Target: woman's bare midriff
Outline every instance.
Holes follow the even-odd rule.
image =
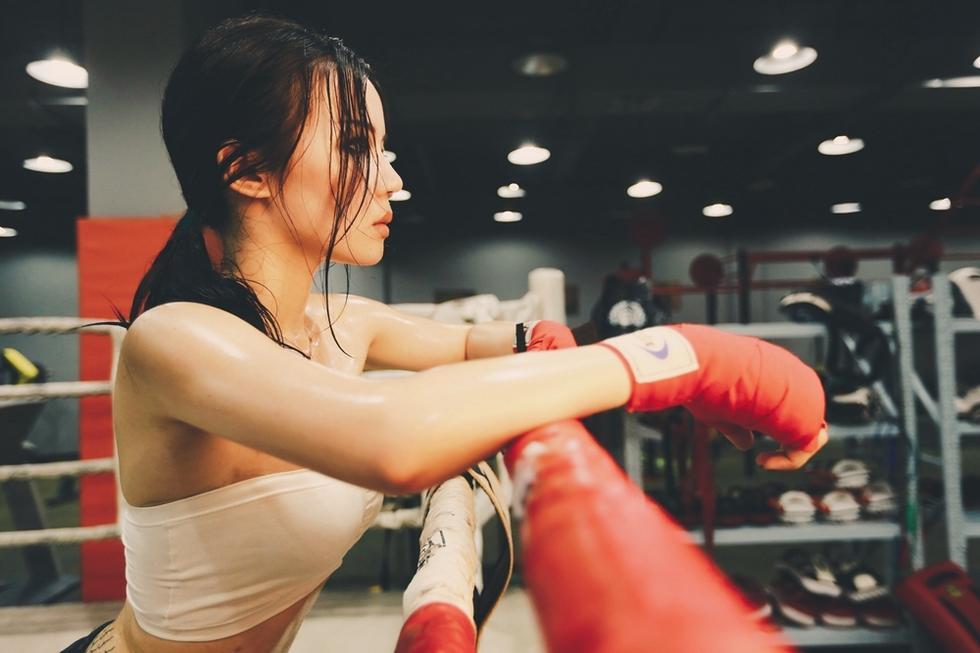
[[[114,393],[114,419],[120,456],[120,479],[126,501],[132,505],[151,506],[176,500],[249,478],[296,469],[295,465],[213,434],[201,433],[174,423],[146,419],[136,402],[126,401],[132,395],[125,383],[117,383]],[[147,633],[139,626],[129,603],[125,603],[106,637],[101,638],[97,648],[89,647],[89,651],[111,651],[120,653],[279,653],[287,650],[307,604],[320,590],[314,592],[246,631],[219,640],[196,642],[166,640]],[[339,350],[331,337],[323,338],[310,357],[316,362],[349,373],[358,374],[363,370],[368,343],[342,319],[334,328],[351,357]]]
[[[161,639],[143,631],[138,624],[128,603],[124,604],[123,608],[112,625],[112,636],[101,642],[100,649],[117,653],[270,653],[288,650],[281,646],[289,643],[283,641],[288,635],[291,640],[295,620],[301,617],[300,613],[311,596],[307,596],[278,614],[247,630],[230,637],[206,642],[188,642]]]

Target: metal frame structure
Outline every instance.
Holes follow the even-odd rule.
[[[949,281],[943,274],[933,277],[932,285],[934,302],[934,331],[937,373],[937,399],[935,403],[935,412],[928,410],[929,404],[924,401],[930,416],[937,417],[940,439],[940,462],[942,470],[946,519],[946,530],[949,558],[963,568],[967,567],[967,540],[980,538],[980,513],[968,513],[964,511],[961,486],[962,474],[961,444],[964,437],[980,435],[980,425],[958,419],[955,406],[956,390],[956,335],[964,333],[980,333],[980,320],[965,318],[954,318],[952,294]]]
[[[914,378],[909,280],[907,276],[893,276],[894,322],[879,324],[889,337],[896,360],[896,397],[892,396],[880,381],[874,386],[882,401],[885,420],[860,427],[830,425],[828,432],[831,438],[904,437],[906,442],[905,459],[905,510],[895,522],[873,521],[846,524],[828,524],[752,526],[715,529],[714,540],[715,545],[754,545],[836,541],[897,541],[904,538],[909,546],[911,568],[918,569],[924,565],[922,526],[919,518],[917,465],[919,449],[914,387],[910,380]],[[910,628],[889,630],[784,627],[784,632],[794,645],[808,647],[841,646],[908,645],[912,651],[916,645]],[[785,322],[742,324],[720,324],[715,327],[734,333],[775,340],[798,340],[815,339],[823,343],[828,333],[822,325]],[[624,435],[624,465],[628,475],[637,483],[641,482],[640,442],[644,432],[627,424]],[[703,535],[697,530],[690,532],[694,542],[703,543]],[[974,524],[980,537],[980,514]],[[853,342],[844,342],[854,352]],[[894,577],[894,568],[888,571]]]

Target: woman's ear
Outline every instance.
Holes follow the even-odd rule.
[[[242,195],[252,198],[268,198],[272,196],[269,180],[269,176],[265,173],[257,173],[243,175],[231,183],[228,188]],[[234,161],[224,175],[224,180],[235,177],[240,169],[250,163],[251,153],[246,152]],[[235,142],[229,142],[220,147],[217,153],[217,162],[220,167],[225,159],[236,154],[240,146]]]

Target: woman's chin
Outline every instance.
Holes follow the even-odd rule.
[[[356,252],[353,257],[349,251],[340,252],[335,251],[331,261],[335,263],[363,267],[375,265],[381,262],[384,254],[384,246],[383,242],[379,242],[376,247],[366,248],[360,251]]]

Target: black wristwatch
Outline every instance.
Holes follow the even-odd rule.
[[[521,353],[526,352],[527,345],[526,338],[526,325],[522,322],[515,324],[515,337],[513,349],[515,353]]]

